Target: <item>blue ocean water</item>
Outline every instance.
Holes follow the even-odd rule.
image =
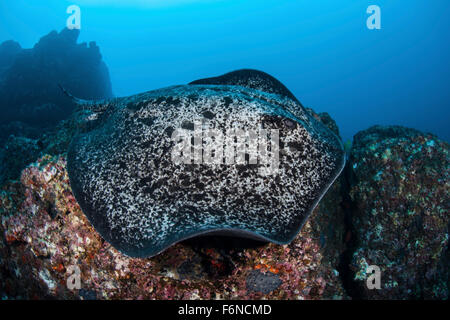
[[[123,96],[171,85],[187,83],[195,79],[219,75],[239,68],[252,68],[264,71],[276,77],[288,87],[304,105],[321,112],[328,112],[337,122],[344,140],[351,139],[355,133],[375,124],[398,124],[433,133],[445,140],[450,141],[450,65],[449,61],[450,5],[449,0],[360,0],[314,0],[246,0],[154,0],[78,0],[48,0],[42,1],[6,0],[0,2],[0,42],[12,39],[19,42],[23,48],[30,48],[44,35],[51,31],[63,29],[69,16],[66,12],[68,6],[75,4],[81,8],[81,28],[80,41],[96,41],[110,72],[114,95]],[[365,23],[370,15],[366,11],[371,4],[381,8],[381,29],[370,30]]]

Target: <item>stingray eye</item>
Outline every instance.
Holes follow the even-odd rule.
[[[284,122],[285,126],[291,129],[292,129],[296,127],[296,123],[292,120],[288,119],[285,119]]]

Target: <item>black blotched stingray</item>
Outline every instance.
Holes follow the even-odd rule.
[[[188,85],[174,86],[127,97],[98,102],[81,102],[91,113],[86,117],[87,129],[73,139],[68,152],[68,171],[72,190],[85,215],[104,239],[125,254],[134,257],[154,256],[177,242],[202,234],[212,233],[231,234],[284,244],[293,240],[316,205],[343,169],[345,158],[341,140],[333,133],[309,114],[287,88],[274,78],[262,72],[253,70],[241,70],[219,77],[195,81]],[[259,140],[252,139],[254,133],[260,133]],[[237,132],[245,134],[238,136],[229,135]],[[184,139],[178,132],[188,136]]]

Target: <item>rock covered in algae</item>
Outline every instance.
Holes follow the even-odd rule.
[[[337,267],[339,256],[343,249],[344,217],[339,205],[342,193],[340,180],[336,180],[294,240],[288,245],[254,242],[236,238],[209,237],[202,239],[192,239],[176,244],[154,258],[131,258],[119,252],[97,233],[81,210],[72,193],[67,172],[66,155],[46,155],[29,165],[22,173],[20,181],[10,181],[2,187],[0,194],[1,237],[0,246],[0,296],[5,299],[213,299],[336,299],[347,298],[341,284]],[[78,125],[77,120],[63,123],[68,128],[61,128],[61,134],[49,135],[46,140],[55,139],[48,150],[59,150],[53,145],[65,144],[67,133],[72,132],[71,126]],[[67,287],[67,282],[76,268],[80,268],[81,285],[79,289]],[[321,120],[324,116],[314,114],[315,119]]]
[[[449,228],[449,147],[447,143],[430,134],[425,134],[415,130],[396,126],[388,127],[376,126],[359,133],[355,136],[349,164],[352,173],[350,194],[355,204],[356,209],[353,215],[353,223],[357,236],[357,245],[354,252],[351,267],[363,298],[374,299],[448,299],[449,263],[448,236]],[[368,290],[366,285],[367,269],[369,265],[377,265],[381,270],[381,289]]]
[[[123,253],[135,257],[154,256],[175,243],[200,234],[215,232],[227,233],[285,244],[293,240],[318,202],[342,170],[345,160],[342,141],[330,130],[316,119],[273,78],[260,72],[247,70],[224,85],[209,84],[205,79],[201,84],[176,86],[99,103],[86,103],[86,107],[94,110],[88,119],[92,125],[83,133],[74,138],[68,152],[68,170],[73,192],[83,211],[103,238]]]
[[[0,184],[9,179],[19,179],[21,170],[38,157],[40,150],[39,142],[38,140],[22,137],[18,137],[11,135],[6,142],[5,145],[0,148]]]

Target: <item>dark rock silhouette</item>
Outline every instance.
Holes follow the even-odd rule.
[[[45,127],[52,126],[69,115],[74,107],[73,103],[63,94],[58,86],[59,83],[76,96],[86,99],[112,98],[112,92],[108,69],[102,59],[99,48],[94,42],[77,44],[79,30],[64,29],[59,33],[53,31],[41,38],[39,42],[31,49],[22,49],[19,44],[13,41],[6,41],[0,45],[0,126],[12,121],[20,121],[36,127]]]
[[[3,42],[0,46],[0,81],[3,81],[6,72],[12,65],[16,56],[22,50],[21,45],[16,42],[11,40]]]

